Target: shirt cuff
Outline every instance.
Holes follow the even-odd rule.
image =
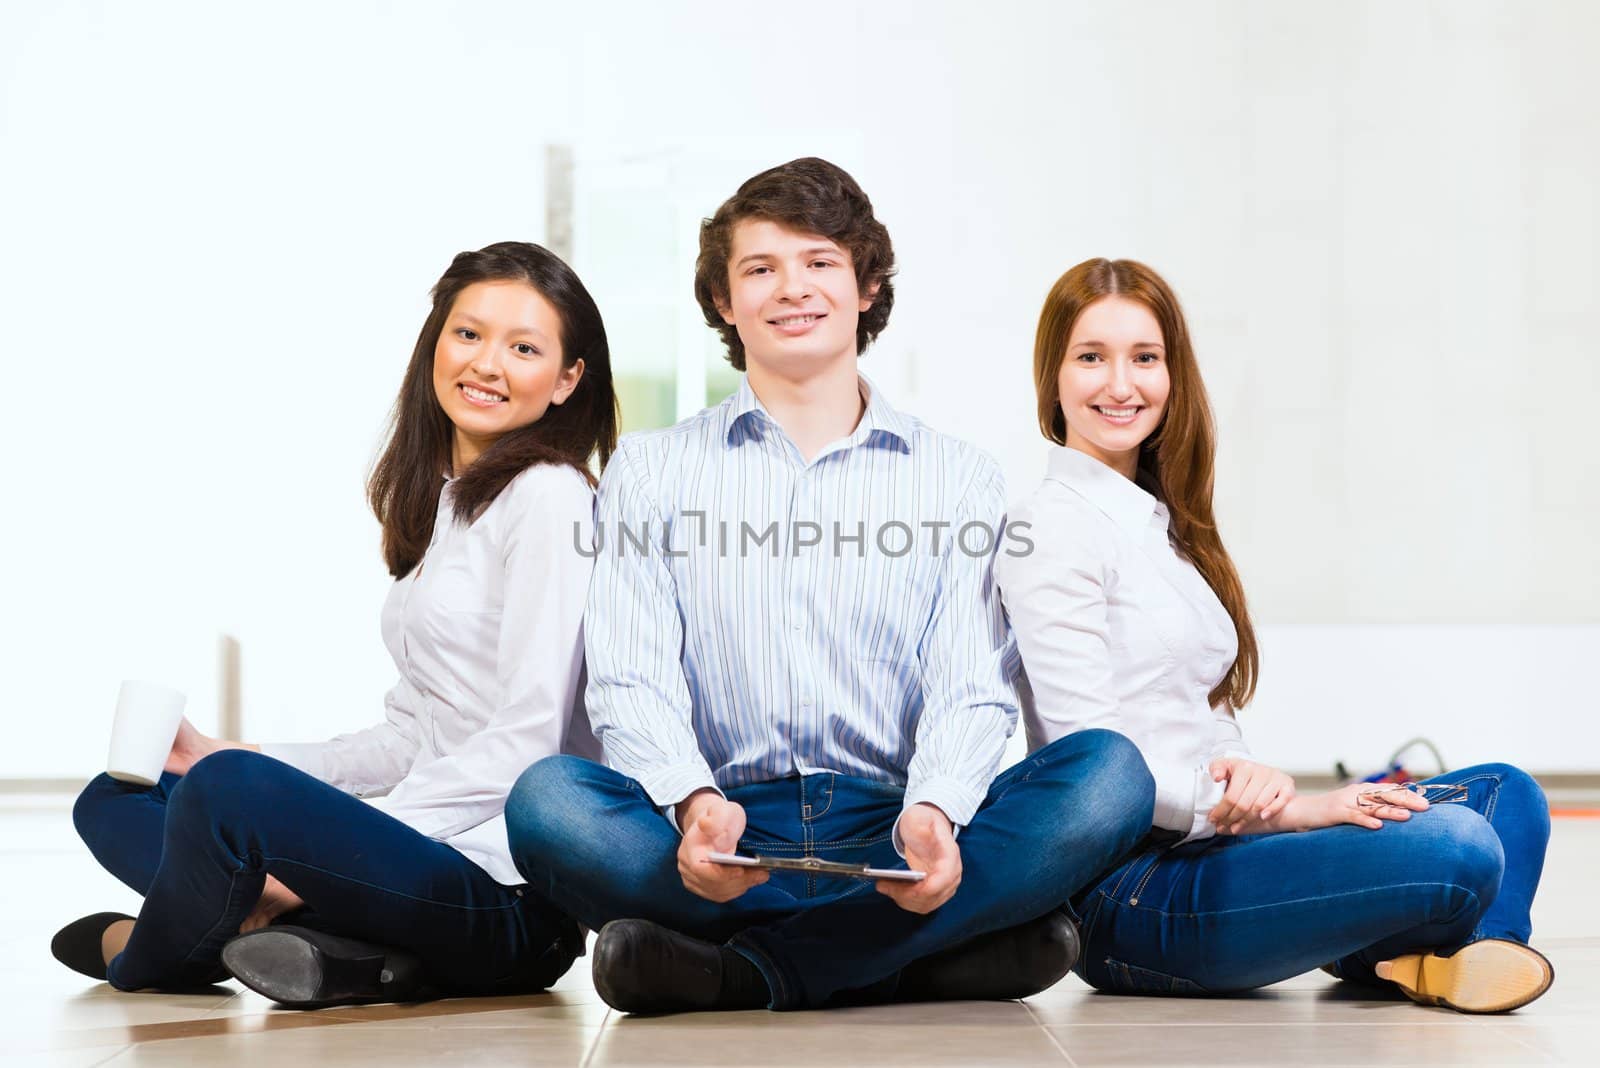
[[[1208,767],[1203,766],[1195,770],[1195,790],[1191,825],[1183,842],[1208,838],[1215,835],[1217,828],[1206,818],[1222,797],[1227,787],[1226,781],[1220,782],[1213,781]]]
[[[662,808],[669,808],[699,789],[719,790],[707,763],[697,754],[694,760],[681,764],[665,766],[635,777],[655,805]]]
[[[971,822],[981,802],[963,782],[953,778],[936,778],[923,781],[908,789],[904,796],[901,816],[895,820],[890,841],[902,860],[906,856],[900,826],[904,813],[916,804],[925,803],[935,806],[951,821],[954,834],[958,838],[962,827]]]
[[[681,836],[683,832],[676,818],[676,805],[684,799],[680,798],[678,802],[660,806],[660,810],[670,824]],[[712,785],[710,789],[726,801],[726,796],[720,789]]]
[[[1175,831],[1188,835],[1193,829],[1196,818],[1196,800],[1202,779],[1209,782],[1209,772],[1204,768],[1187,767],[1171,764],[1163,767],[1153,761],[1149,767],[1155,779],[1156,791],[1153,825],[1158,828]]]
[[[262,743],[259,748],[262,754],[287,764],[323,782],[332,783],[327,771],[325,756],[326,750],[326,743]]]
[[[906,859],[903,837],[901,833],[900,823],[906,811],[902,810],[901,816],[897,818],[893,826],[891,836],[891,842],[896,852],[902,860]],[[958,839],[963,826],[952,822],[952,837]]]

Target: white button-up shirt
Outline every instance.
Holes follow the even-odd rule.
[[[1121,732],[1139,747],[1156,781],[1155,825],[1199,839],[1215,832],[1205,817],[1222,796],[1225,783],[1213,783],[1207,765],[1218,756],[1248,756],[1236,721],[1226,707],[1211,708],[1207,695],[1228,672],[1237,654],[1237,637],[1230,617],[1203,577],[1175,547],[1167,509],[1152,494],[1108,466],[1073,448],[1053,448],[1044,484],[1009,513],[1010,538],[1027,537],[1034,545],[1027,555],[1000,554],[994,568],[1026,672],[1022,704],[1030,751],[1081,728],[1103,728]]]
[[[421,563],[392,587],[382,613],[382,635],[401,677],[385,698],[386,722],[321,743],[263,745],[263,752],[362,798],[387,794],[380,808],[427,836],[451,845],[505,886],[524,883],[511,860],[503,815],[506,797],[519,774],[538,759],[563,751],[599,758],[582,706],[583,650],[582,616],[592,569],[593,493],[584,478],[569,466],[535,465],[515,478],[470,527],[454,520],[452,483],[441,493],[432,540]]]

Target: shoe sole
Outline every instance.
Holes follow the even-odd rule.
[[[1422,1004],[1440,1005],[1466,1013],[1501,1013],[1520,1008],[1542,995],[1553,983],[1553,967],[1543,955],[1522,944],[1503,940],[1486,940],[1470,944],[1448,958],[1432,954],[1410,954],[1376,965],[1377,976],[1394,981],[1407,996]]]
[[[290,933],[268,929],[232,940],[222,950],[222,960],[233,976],[253,990],[279,1004],[295,1008],[313,1008],[364,1001],[383,1000],[382,985],[395,981],[381,954],[345,959],[332,956],[307,940]]]

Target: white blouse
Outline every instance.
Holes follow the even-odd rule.
[[[1225,677],[1237,654],[1237,637],[1230,617],[1203,577],[1175,547],[1167,508],[1145,489],[1099,461],[1073,448],[1053,448],[1044,484],[1008,514],[1009,544],[1022,552],[1022,537],[1034,543],[1026,556],[999,552],[994,569],[1023,663],[1022,707],[1030,751],[1080,729],[1103,728],[1121,732],[1139,747],[1157,785],[1154,825],[1197,840],[1215,832],[1205,817],[1220,799],[1226,784],[1213,782],[1207,765],[1218,756],[1249,756],[1237,724],[1227,707],[1211,708],[1207,694]]]
[[[503,810],[511,786],[529,764],[560,751],[600,759],[582,704],[583,666],[582,618],[593,561],[576,547],[592,553],[595,496],[585,479],[569,466],[535,465],[517,476],[470,527],[453,517],[453,480],[441,492],[432,540],[419,566],[393,584],[382,613],[382,636],[401,676],[385,698],[386,722],[320,743],[263,745],[262,751],[356,796],[371,798],[388,793],[380,808],[423,834],[451,845],[505,886],[524,883],[509,854]]]

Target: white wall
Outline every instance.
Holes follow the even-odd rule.
[[[1585,3],[814,3],[801,10],[732,4],[284,4],[248,11],[197,3],[32,3],[0,6],[0,291],[12,401],[0,428],[10,476],[0,546],[9,562],[0,625],[0,679],[14,743],[0,752],[0,777],[88,774],[96,766],[117,678],[149,674],[190,685],[200,725],[212,719],[215,634],[233,632],[244,645],[246,730],[254,736],[314,737],[373,718],[390,671],[376,633],[384,578],[360,487],[434,279],[456,250],[541,234],[543,145],[758,143],[780,158],[831,151],[868,189],[894,234],[902,266],[895,322],[864,365],[896,402],[993,450],[1020,494],[1042,470],[1028,371],[1037,303],[1059,272],[1088,255],[1138,256],[1165,271],[1187,303],[1222,429],[1218,509],[1267,635],[1261,706],[1246,721],[1265,757],[1319,770],[1334,756],[1380,758],[1424,721],[1452,753],[1492,751],[1545,770],[1595,768],[1594,695],[1577,674],[1600,649],[1600,580],[1594,563],[1600,482],[1585,433],[1600,396],[1589,313],[1596,290],[1600,171],[1600,7]],[[1501,642],[1537,659],[1538,700],[1514,688],[1451,685],[1445,717],[1351,684],[1351,664],[1292,638],[1338,627],[1355,650],[1414,649],[1415,665],[1357,666],[1382,680],[1472,677]],[[594,269],[601,308],[638,299],[609,265]],[[1453,642],[1455,624],[1475,624],[1488,645]]]

